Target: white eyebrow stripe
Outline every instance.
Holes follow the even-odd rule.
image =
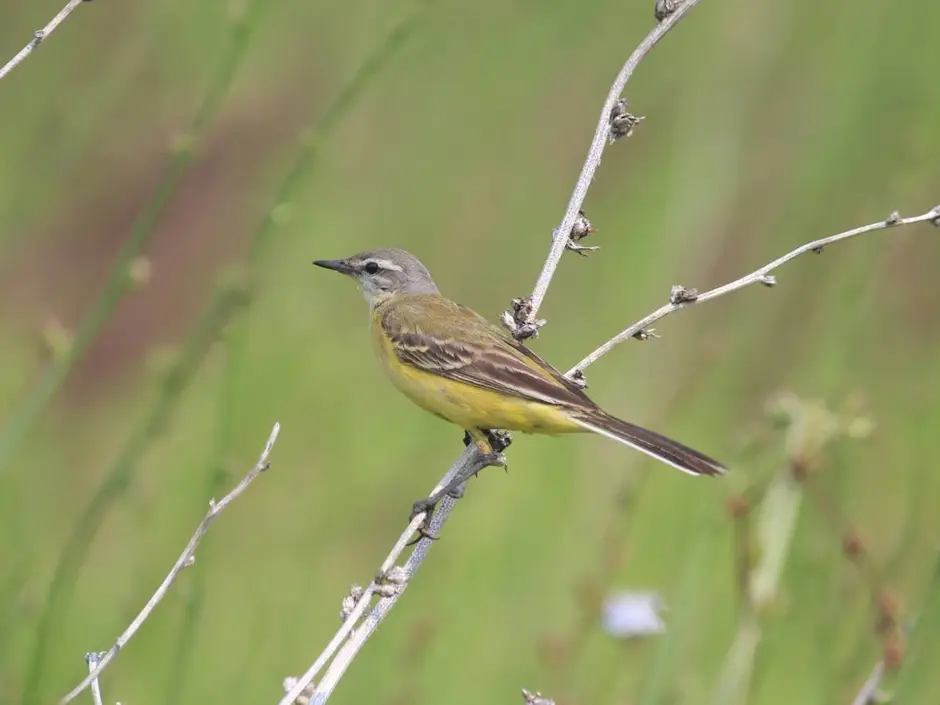
[[[377,264],[383,269],[391,270],[393,271],[402,272],[403,268],[397,264],[389,260],[380,259],[376,258],[377,259],[372,260]]]

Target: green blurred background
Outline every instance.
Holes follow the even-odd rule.
[[[428,491],[461,447],[459,431],[410,406],[384,381],[370,350],[363,300],[349,285],[309,264],[376,246],[406,247],[427,262],[445,293],[495,320],[511,298],[530,291],[577,175],[610,80],[653,23],[652,1],[452,2],[163,1],[86,4],[0,86],[0,337],[0,703],[51,702],[82,678],[84,652],[108,648],[162,579],[208,506],[252,466],[275,419],[284,425],[268,473],[222,515],[168,598],[102,678],[107,703],[277,702],[282,678],[303,672],[337,628],[340,603],[352,583],[367,583],[404,525],[411,503]],[[693,481],[600,438],[516,438],[507,474],[488,472],[472,483],[420,574],[339,686],[335,703],[520,703],[519,688],[539,689],[563,703],[849,703],[884,650],[901,663],[885,685],[905,703],[939,703],[940,452],[938,230],[921,225],[866,236],[781,269],[777,288],[756,287],[662,321],[659,341],[625,344],[587,372],[592,394],[604,407],[728,461],[734,473],[719,481]],[[633,111],[647,117],[633,136],[609,149],[586,204],[600,252],[564,258],[541,313],[550,321],[534,348],[564,370],[622,327],[663,303],[674,283],[706,289],[740,275],[805,241],[885,218],[893,209],[915,216],[940,202],[936,28],[940,9],[935,3],[704,0],[642,64],[627,92]],[[617,589],[656,589],[666,602],[666,635],[623,642],[602,631],[598,600]],[[805,489],[790,485],[795,530],[788,544],[785,518],[770,518],[770,540],[728,511],[761,497],[761,488],[805,455],[813,472]],[[834,438],[817,453],[800,431],[824,431],[817,407],[797,405],[796,426],[774,430],[765,407],[782,390],[875,425],[866,439]],[[0,24],[0,58],[7,59],[60,8],[62,0],[6,1]],[[737,586],[779,538],[786,548],[778,590],[753,618]],[[725,665],[736,634],[757,622],[764,636]],[[875,623],[888,594],[910,634]],[[856,533],[865,548],[853,562],[842,547]],[[123,262],[98,308],[108,270]],[[94,309],[93,335],[75,335]],[[387,37],[405,20],[409,36]]]

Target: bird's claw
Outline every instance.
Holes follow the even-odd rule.
[[[500,452],[492,452],[494,453],[480,454],[478,463],[474,470],[473,475],[476,476],[486,467],[502,467],[508,471],[508,466],[506,456]]]
[[[439,500],[429,497],[414,502],[409,518],[409,522],[414,520],[419,515],[424,514],[425,516],[421,524],[416,529],[417,536],[405,545],[409,546],[413,545],[423,539],[438,540],[439,536],[431,530],[430,523],[436,506]]]

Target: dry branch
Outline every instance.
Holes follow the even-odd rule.
[[[521,339],[534,336],[542,324],[536,317],[546,295],[550,283],[565,250],[570,247],[572,231],[582,214],[582,208],[589,189],[593,182],[605,148],[621,136],[628,136],[633,127],[639,119],[626,112],[626,102],[621,96],[626,86],[639,64],[651,50],[700,0],[687,0],[683,2],[673,2],[669,8],[660,11],[658,3],[656,15],[659,22],[637,47],[619,72],[606,97],[589,151],[571,196],[563,219],[554,232],[552,245],[532,293],[522,309],[507,313],[513,322],[514,334]],[[621,125],[627,125],[622,129],[617,129]],[[581,249],[577,246],[571,249]]]
[[[27,58],[39,45],[43,41],[51,35],[55,30],[78,6],[84,2],[89,2],[92,0],[69,0],[65,7],[46,25],[41,29],[35,32],[32,40],[0,69],[0,81],[4,78],[15,68]]]
[[[927,222],[940,226],[940,205],[923,214],[905,219],[895,210],[885,220],[863,226],[804,244],[756,270],[733,281],[700,294],[694,289],[687,289],[679,285],[673,286],[668,303],[625,329],[601,345],[568,371],[567,376],[577,375],[621,343],[632,338],[644,340],[654,336],[649,325],[682,308],[711,300],[756,283],[771,287],[776,285],[776,278],[768,275],[771,271],[808,252],[821,253],[825,246],[863,234],[888,228]]]
[[[265,446],[257,462],[245,477],[226,495],[218,502],[210,498],[209,510],[195,531],[186,547],[158,588],[140,612],[107,652],[96,656],[96,662],[86,678],[60,700],[60,705],[68,704],[91,685],[96,688],[97,680],[102,672],[136,633],[166,595],[173,583],[184,569],[193,564],[197,547],[213,522],[224,509],[244,492],[254,479],[269,467],[268,458],[277,439],[280,429],[280,423],[275,423]]]

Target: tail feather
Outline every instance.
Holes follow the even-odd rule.
[[[666,437],[654,432],[621,420],[602,411],[598,410],[590,414],[572,415],[571,419],[581,427],[625,444],[682,471],[692,475],[707,475],[711,476],[723,474],[726,469],[722,464],[697,451]]]

